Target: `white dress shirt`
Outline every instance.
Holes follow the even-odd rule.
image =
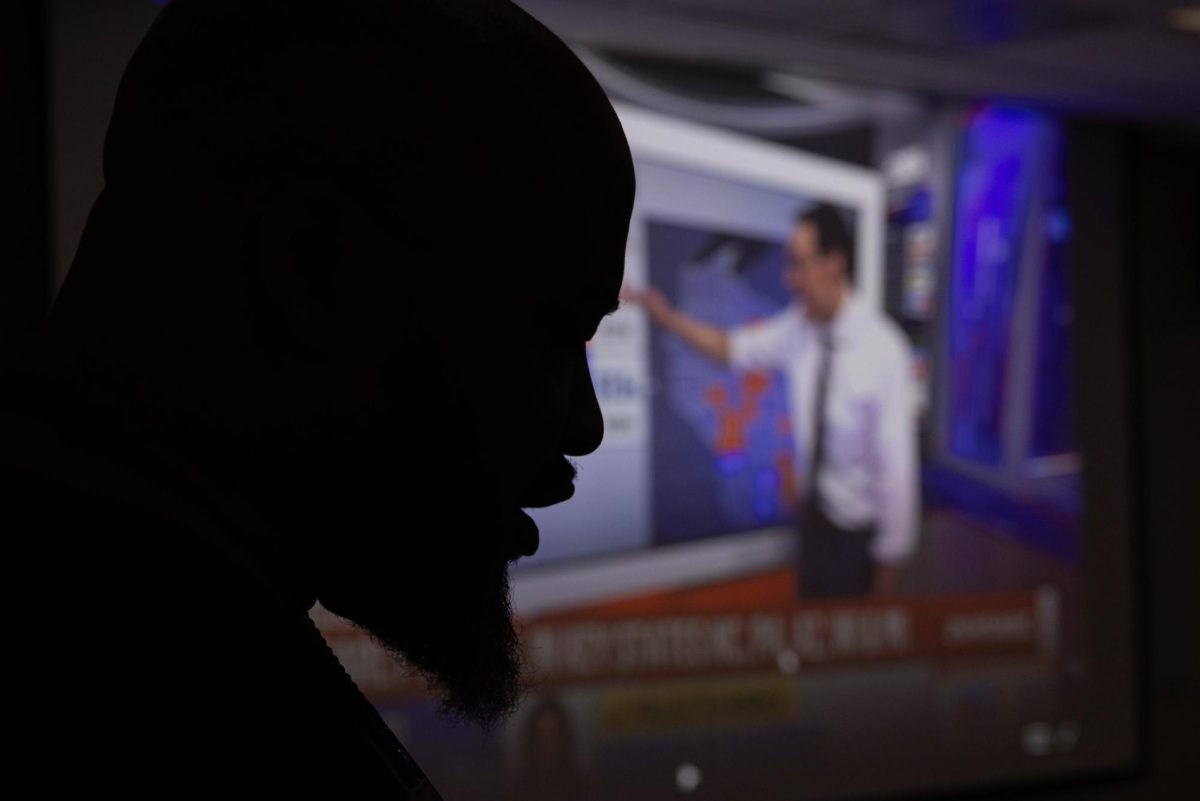
[[[829,327],[833,350],[826,408],[825,450],[819,479],[824,511],[834,523],[849,528],[877,526],[870,552],[877,563],[894,563],[910,558],[917,545],[917,518],[919,514],[916,397],[909,347],[902,332],[889,318],[852,293],[844,302]],[[729,331],[730,364],[738,370],[781,369],[788,379],[788,403],[792,427],[797,436],[796,456],[799,491],[805,491],[816,422],[814,409],[823,326],[806,318],[802,306],[795,302],[774,316]]]

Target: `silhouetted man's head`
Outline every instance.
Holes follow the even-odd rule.
[[[517,651],[507,603],[507,563],[537,547],[537,531],[520,509],[566,499],[574,472],[563,457],[595,450],[603,429],[583,346],[618,297],[633,189],[632,163],[617,118],[599,87],[563,43],[513,5],[499,0],[325,0],[177,0],[166,7],[135,55],[122,82],[105,146],[105,189],[95,205],[72,269],[33,364],[75,378],[131,432],[185,462],[276,551],[292,589],[355,621],[443,685],[450,709],[488,723],[512,706],[517,688]]]

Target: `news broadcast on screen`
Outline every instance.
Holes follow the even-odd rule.
[[[1104,688],[1128,688],[1128,674],[1088,653],[1084,460],[1077,435],[1076,278],[1066,258],[1073,231],[1066,184],[1064,123],[1052,116],[1017,106],[982,102],[931,111],[888,144],[875,167],[864,167],[620,102],[616,104],[635,159],[638,187],[628,244],[624,282],[635,291],[650,287],[676,312],[732,334],[734,364],[712,360],[631,301],[605,320],[588,346],[589,366],[606,427],[600,450],[578,460],[577,494],[567,503],[531,512],[542,531],[540,550],[513,570],[513,598],[526,648],[532,691],[502,731],[489,737],[438,720],[429,693],[357,632],[318,610],[318,619],[339,656],[398,733],[420,731],[412,749],[447,792],[492,782],[514,797],[729,798],[746,790],[799,799],[868,797],[1063,774],[1101,764],[1131,749],[1133,702]],[[850,238],[849,303],[859,323],[843,326],[832,360],[821,478],[830,495],[858,480],[862,498],[842,498],[843,516],[869,516],[864,565],[818,559],[797,533],[812,496],[819,368],[767,357],[770,330],[804,316],[804,299],[786,280],[798,226],[818,207],[833,210]],[[894,567],[887,589],[836,575]]]

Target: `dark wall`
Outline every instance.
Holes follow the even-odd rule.
[[[1111,218],[1112,230],[1089,232],[1098,237],[1094,245],[1111,248],[1126,264],[1123,281],[1131,327],[1128,338],[1133,405],[1132,432],[1135,502],[1134,538],[1143,569],[1144,656],[1148,662],[1147,695],[1148,770],[1144,775],[1119,781],[998,794],[1005,799],[1080,801],[1138,801],[1192,797],[1200,774],[1194,763],[1195,730],[1200,723],[1200,699],[1196,677],[1197,539],[1200,535],[1200,131],[1143,125],[1132,128],[1093,126],[1091,132],[1103,141],[1088,154],[1093,163],[1080,165],[1090,173],[1091,208]],[[1085,343],[1080,347],[1101,355],[1112,342]],[[1102,386],[1085,388],[1093,397],[1119,388]],[[1088,261],[1080,264],[1080,280],[1087,280]],[[1107,254],[1095,251],[1088,255],[1102,260]]]
[[[1145,526],[1152,535],[1148,543],[1151,574],[1150,602],[1155,612],[1154,677],[1163,689],[1178,689],[1195,680],[1195,621],[1189,610],[1196,610],[1196,585],[1188,580],[1196,575],[1196,540],[1200,533],[1200,256],[1200,135],[1193,131],[1158,129],[1135,133],[1131,166],[1134,176],[1137,289],[1138,328],[1137,341],[1143,390],[1144,441],[1142,451],[1146,489]]]
[[[1200,535],[1200,132],[1158,129],[1137,132],[1133,137],[1131,167],[1134,176],[1136,281],[1138,318],[1137,343],[1143,395],[1141,404],[1144,524],[1147,537],[1152,667],[1155,691],[1154,724],[1156,768],[1150,785],[1157,798],[1180,797],[1177,789],[1197,787],[1194,747],[1200,716],[1196,655],[1197,624],[1197,539]]]

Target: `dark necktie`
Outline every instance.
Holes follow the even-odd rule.
[[[821,351],[817,377],[816,395],[813,410],[815,425],[815,436],[809,468],[809,482],[808,506],[815,511],[819,508],[820,499],[819,492],[819,479],[825,456],[827,398],[831,374],[833,346],[830,331],[826,328],[819,333]]]

